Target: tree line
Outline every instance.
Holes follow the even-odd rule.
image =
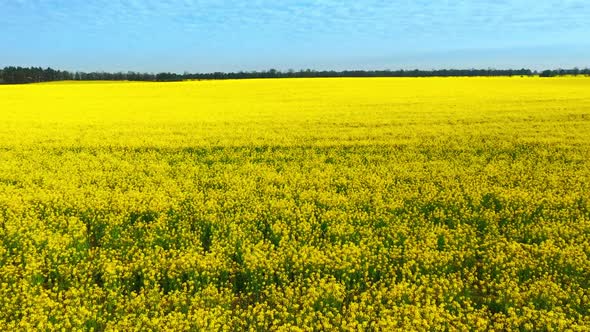
[[[318,71],[309,69],[297,71],[292,70],[284,71],[273,69],[266,71],[197,73],[186,73],[182,74],[166,72],[159,73],[121,72],[110,73],[106,72],[73,72],[48,68],[44,69],[40,67],[17,67],[11,66],[0,69],[0,84],[21,84],[67,80],[94,81],[100,80],[109,81],[152,81],[163,82],[189,80],[212,80],[266,78],[307,78],[330,77],[432,77],[471,76],[527,76],[538,75],[542,77],[548,77],[568,75],[590,75],[590,69],[568,69],[546,70],[539,72],[528,69],[455,69],[425,70],[355,70],[333,71]]]

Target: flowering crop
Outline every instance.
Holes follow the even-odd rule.
[[[0,87],[0,330],[267,330],[290,331],[325,330],[589,330],[590,319],[590,80],[583,78],[520,78],[304,79],[183,82],[175,83],[63,83]]]

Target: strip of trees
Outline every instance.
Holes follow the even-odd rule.
[[[162,73],[118,72],[114,73],[104,72],[74,72],[37,67],[16,67],[12,66],[0,69],[0,84],[19,84],[69,80],[92,81],[102,80],[109,81],[156,81],[161,82],[191,80],[249,79],[256,78],[305,78],[328,77],[434,77],[475,76],[527,76],[538,75],[542,77],[548,77],[568,75],[581,75],[590,76],[590,69],[568,69],[546,70],[539,72],[528,69],[452,69],[430,70],[357,70],[333,71],[299,70],[280,71],[273,69],[266,71],[236,72],[190,73],[179,74],[175,73]]]

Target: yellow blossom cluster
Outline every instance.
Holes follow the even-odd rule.
[[[512,78],[483,78],[291,79],[160,83],[58,83],[0,87],[0,330],[175,331],[388,331],[505,330],[587,331],[590,327],[590,80],[586,78]]]

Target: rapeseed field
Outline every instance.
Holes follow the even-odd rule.
[[[590,78],[414,78],[249,80],[164,83],[55,83],[0,87],[0,330],[189,331],[282,331],[507,330],[588,331],[590,327]]]

